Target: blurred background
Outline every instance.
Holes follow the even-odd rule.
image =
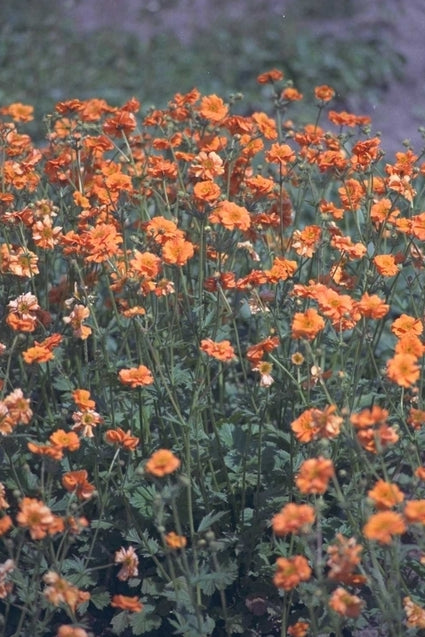
[[[219,94],[225,98],[235,92],[242,92],[246,98],[239,107],[244,112],[269,108],[267,87],[260,87],[254,78],[261,72],[278,66],[305,96],[305,104],[296,106],[296,113],[307,122],[313,117],[312,94],[315,85],[327,83],[338,92],[333,108],[373,115],[373,131],[382,131],[384,148],[390,153],[402,149],[402,140],[409,138],[418,152],[422,147],[422,139],[416,128],[425,124],[425,4],[424,0],[217,0],[0,0],[0,104],[20,101],[35,105],[38,120],[29,131],[38,138],[44,138],[41,116],[52,111],[56,101],[71,98],[103,97],[113,105],[119,105],[134,95],[146,106],[163,107],[175,92],[187,92],[196,85],[202,92]]]

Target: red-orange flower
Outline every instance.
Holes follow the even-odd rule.
[[[86,470],[78,470],[65,473],[62,478],[62,483],[65,489],[70,492],[74,492],[79,500],[88,500],[94,493],[95,489],[94,485],[90,484],[87,479],[88,478],[88,474]]]
[[[151,371],[147,367],[143,365],[139,365],[137,368],[121,369],[118,375],[121,382],[122,383],[129,386],[133,388],[145,386],[152,384],[154,381]]]
[[[274,68],[257,76],[257,81],[259,84],[263,84],[276,82],[282,80],[284,76],[283,72],[278,69]]]
[[[334,89],[333,89],[327,85],[321,85],[316,87],[315,86],[314,92],[316,99],[317,99],[323,102],[327,102],[329,101],[334,97],[335,93]]]
[[[143,605],[137,596],[129,597],[131,596],[117,595],[112,596],[111,607],[131,612],[135,612],[137,613],[143,611]]]
[[[129,451],[134,451],[139,443],[139,438],[131,435],[131,431],[124,432],[121,428],[107,430],[105,434],[105,438],[108,443],[116,445],[124,448]]]
[[[174,472],[180,467],[181,462],[169,449],[160,449],[153,453],[147,462],[145,468],[146,472],[158,477],[163,477]]]
[[[329,568],[328,575],[329,579],[343,583],[350,584],[360,584],[365,582],[365,577],[353,572],[360,563],[360,557],[363,547],[356,542],[355,538],[347,538],[339,533],[336,537],[336,542],[328,547],[327,552],[329,556],[327,563]]]
[[[296,587],[301,582],[310,579],[312,571],[306,558],[300,555],[296,555],[290,558],[279,557],[276,561],[276,565],[277,569],[273,579],[273,582],[276,587],[288,591]]]

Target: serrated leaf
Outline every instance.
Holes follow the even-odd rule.
[[[90,602],[94,604],[95,607],[99,610],[101,610],[107,606],[108,606],[111,598],[111,595],[107,591],[100,589],[93,589],[90,593]]]
[[[156,496],[156,492],[155,487],[151,486],[140,486],[135,489],[129,500],[131,505],[140,512],[143,516],[151,518],[153,514],[153,503]]]
[[[157,629],[161,626],[162,620],[158,615],[155,615],[155,607],[151,605],[144,605],[142,612],[131,614],[129,619],[129,623],[133,631],[133,635],[141,635],[153,630]]]
[[[124,631],[128,626],[129,621],[128,620],[128,615],[126,611],[124,611],[119,613],[112,619],[110,623],[113,633],[119,635],[124,632]]]
[[[206,515],[201,521],[196,532],[201,533],[205,531],[210,528],[213,524],[222,518],[225,514],[225,512],[211,512]]]
[[[56,390],[66,392],[71,392],[74,388],[74,387],[70,380],[65,377],[58,377],[53,380],[53,386]]]

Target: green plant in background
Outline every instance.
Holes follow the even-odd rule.
[[[264,68],[279,66],[301,91],[309,95],[311,86],[325,80],[335,87],[342,107],[349,99],[375,100],[388,83],[401,72],[403,61],[387,41],[374,34],[322,35],[314,30],[314,20],[327,18],[314,2],[296,3],[285,16],[256,13],[254,22],[248,12],[236,22],[220,20],[220,10],[207,30],[194,33],[190,43],[183,44],[172,30],[167,30],[146,40],[113,27],[80,34],[60,4],[46,0],[36,1],[5,2],[3,19],[0,28],[0,102],[23,101],[34,105],[39,117],[29,130],[42,140],[46,129],[40,125],[41,116],[50,111],[56,101],[74,97],[86,99],[96,95],[114,104],[122,103],[132,95],[158,106],[164,106],[172,93],[188,91],[196,85],[202,92],[226,94],[240,90],[245,96],[244,109],[253,111],[259,106],[258,93],[252,78]],[[352,2],[345,2],[343,6],[335,7],[332,15],[344,16],[356,13]],[[304,111],[298,116],[306,121],[314,117],[313,102],[306,98]]]

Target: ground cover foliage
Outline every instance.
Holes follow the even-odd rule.
[[[296,120],[302,94],[275,68],[256,78],[264,95],[270,96],[270,111],[234,116],[238,100],[192,90],[172,96],[166,108],[143,110],[135,97],[118,108],[99,98],[61,101],[47,118],[47,142],[35,145],[25,130],[32,120],[32,107],[18,102],[1,108],[1,350],[0,583],[1,634],[76,637],[91,635],[353,635],[376,625],[387,635],[415,635],[425,628],[424,543],[425,495],[423,379],[424,263],[425,214],[422,210],[425,164],[412,149],[404,148],[393,158],[381,158],[379,138],[371,135],[369,117],[333,109],[334,90],[325,84],[314,89],[315,120],[305,126]]]

